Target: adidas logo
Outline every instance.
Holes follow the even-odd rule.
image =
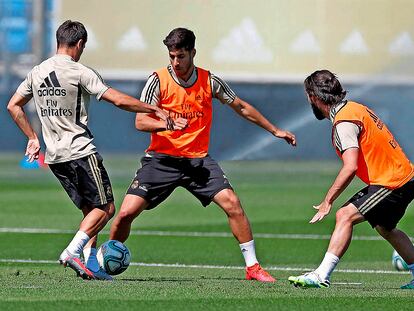
[[[44,81],[40,86],[38,91],[38,95],[39,97],[46,96],[66,96],[66,89],[62,88],[57,78],[55,71],[53,71],[49,73],[49,74],[44,80]]]

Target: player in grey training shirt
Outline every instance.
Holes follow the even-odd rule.
[[[80,276],[86,279],[96,279],[111,280],[110,276],[100,269],[96,259],[96,236],[114,214],[115,210],[111,186],[107,173],[93,143],[93,137],[87,126],[89,99],[91,94],[99,100],[104,99],[122,109],[133,112],[154,113],[170,128],[178,128],[186,126],[178,121],[177,125],[158,107],[147,104],[107,86],[95,71],[78,63],[87,42],[87,31],[81,23],[67,20],[56,31],[57,53],[31,70],[9,102],[8,109],[15,122],[29,139],[26,150],[29,162],[37,159],[40,151],[40,143],[22,107],[33,98],[42,127],[43,138],[46,145],[46,162],[77,207],[82,210],[84,217],[75,236],[59,257],[61,263],[72,268]],[[81,260],[80,256],[85,247],[88,251],[86,266]]]

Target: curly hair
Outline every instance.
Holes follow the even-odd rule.
[[[324,102],[330,105],[335,104],[343,100],[347,92],[343,88],[336,75],[328,70],[318,70],[313,73],[305,79],[304,83],[306,94],[315,96]]]

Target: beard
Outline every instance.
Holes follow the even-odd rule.
[[[315,105],[311,104],[311,106],[313,113],[318,120],[323,120],[325,117],[321,111],[321,110],[318,109]]]

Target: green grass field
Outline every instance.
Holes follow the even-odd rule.
[[[263,284],[244,280],[243,260],[237,243],[230,233],[224,213],[213,204],[204,209],[186,190],[177,189],[170,198],[155,210],[146,212],[134,222],[133,233],[126,243],[132,254],[132,265],[113,282],[84,281],[76,277],[72,270],[64,269],[57,264],[57,258],[77,229],[81,214],[73,205],[57,181],[48,170],[22,170],[17,166],[21,155],[1,155],[0,163],[0,310],[247,310],[412,310],[414,291],[399,290],[399,286],[410,280],[410,274],[394,271],[391,265],[391,247],[379,238],[367,223],[360,224],[355,230],[353,242],[332,277],[332,287],[328,289],[296,289],[287,282],[288,277],[316,267],[324,255],[334,223],[334,212],[321,223],[311,225],[307,223],[314,214],[312,205],[319,203],[338,170],[339,162],[223,162],[222,166],[239,196],[248,215],[254,232],[259,261],[279,280],[274,284]],[[137,158],[129,156],[111,156],[103,154],[113,184],[117,208],[137,167]],[[413,237],[414,208],[407,211],[400,227]],[[335,209],[363,185],[355,181],[338,200]],[[100,243],[107,239],[108,226],[100,237]]]

